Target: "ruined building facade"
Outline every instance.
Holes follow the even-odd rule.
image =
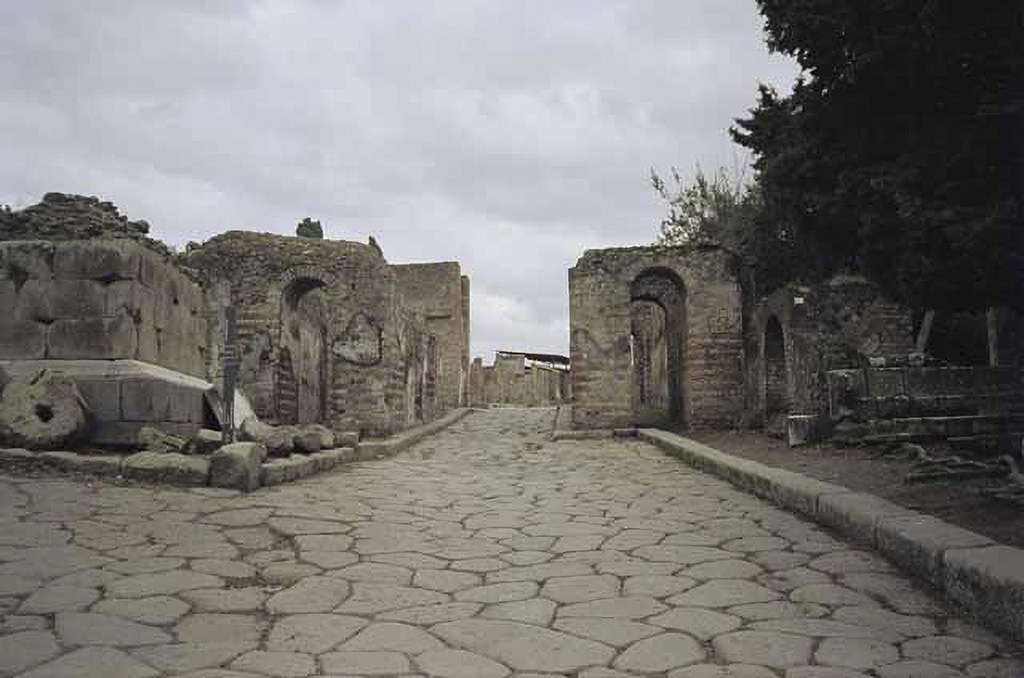
[[[470,404],[475,407],[509,406],[518,407],[551,407],[572,401],[569,361],[565,356],[524,352],[497,351],[493,365],[484,365],[481,358],[475,358],[470,371]]]
[[[40,205],[4,215],[0,231],[0,299],[11,314],[0,323],[0,367],[15,374],[43,366],[55,367],[73,375],[102,433],[94,442],[131,444],[144,423],[185,435],[217,418],[204,394],[220,378],[227,360],[238,357],[240,386],[259,418],[271,424],[323,423],[333,429],[372,435],[389,434],[433,418],[468,400],[469,284],[456,263],[392,266],[374,243],[369,244],[236,231],[225,233],[179,256],[145,235],[149,225],[128,221],[110,204],[91,198],[48,194]],[[225,347],[224,321],[228,307],[237,315],[237,344]]]

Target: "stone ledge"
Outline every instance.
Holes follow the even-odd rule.
[[[997,544],[988,538],[944,522],[934,517],[903,508],[870,494],[854,492],[844,487],[823,482],[792,472],[729,455],[681,436],[654,429],[639,429],[639,437],[700,470],[719,476],[783,507],[805,515],[851,539],[868,543],[903,569],[942,589],[950,601],[981,622],[1017,640],[1024,640],[1024,550]]]
[[[438,432],[457,422],[472,412],[474,408],[458,408],[436,420],[383,439],[367,440],[361,440],[356,449],[356,461],[365,461],[392,456],[416,443],[425,437]]]

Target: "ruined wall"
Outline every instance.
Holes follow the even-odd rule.
[[[394,274],[377,248],[359,243],[311,239],[235,231],[217,236],[187,254],[184,259],[210,287],[230,290],[213,302],[214,307],[229,303],[237,308],[241,366],[239,379],[258,415],[272,423],[281,423],[287,416],[312,421],[316,397],[324,401],[324,422],[338,431],[359,430],[368,434],[386,434],[408,426],[408,372],[412,348],[405,336],[408,324],[415,321],[405,313],[396,290]],[[316,355],[320,355],[324,394],[315,395],[315,389],[301,394],[301,384],[316,382]],[[295,373],[295,348],[299,349],[302,367]],[[291,331],[298,326],[298,339]]]
[[[910,311],[882,295],[878,287],[861,278],[849,276],[838,276],[827,282],[813,286],[791,284],[777,290],[754,306],[745,331],[746,370],[745,381],[751,423],[764,423],[765,415],[774,409],[793,414],[815,414],[827,407],[827,386],[825,374],[828,370],[865,366],[870,358],[905,359],[914,348],[914,338]],[[771,328],[773,318],[782,330],[782,360],[772,360]],[[784,391],[784,407],[772,408],[770,393]],[[781,377],[784,383],[777,387],[771,385]]]
[[[647,247],[588,250],[569,272],[571,369],[574,425],[581,428],[625,427],[636,423],[633,399],[634,366],[631,354],[632,310],[633,301],[651,301],[657,291],[652,285],[641,286],[646,290],[638,294],[635,285],[639,280],[671,281],[679,295],[681,310],[677,319],[666,320],[667,331],[679,337],[681,367],[679,371],[680,407],[674,423],[692,426],[731,425],[738,419],[742,409],[743,358],[741,297],[734,259],[724,249],[705,247]]]
[[[540,364],[528,363],[524,354],[497,354],[494,365],[484,366],[481,358],[476,358],[472,364],[470,402],[475,406],[549,407],[563,402],[565,370],[556,369]]]
[[[125,238],[96,238],[91,240],[33,241],[0,241],[0,307],[7,313],[0,323],[0,359],[108,360],[117,359],[139,360],[194,376],[205,377],[205,348],[207,333],[201,289],[166,256],[138,241]]]
[[[468,311],[468,279],[463,282],[458,262],[392,265],[396,282],[404,304],[424,317],[427,331],[436,338],[436,385],[439,409],[445,411],[462,405],[468,372],[468,318],[464,318],[464,309]]]
[[[462,341],[462,348],[463,352],[461,361],[462,369],[462,376],[460,406],[467,406],[469,402],[470,382],[470,342],[471,336],[470,313],[470,278],[464,274],[461,278],[461,299],[463,334]]]
[[[485,391],[485,370],[482,359],[478,357],[473,360],[470,370],[469,406],[474,407],[485,407],[487,403]]]

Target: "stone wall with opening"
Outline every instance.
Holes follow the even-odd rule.
[[[743,354],[741,296],[735,257],[721,248],[706,246],[678,247],[653,247],[588,250],[569,272],[571,371],[574,427],[583,428],[605,428],[657,423],[672,426],[726,426],[734,424],[742,413]],[[638,403],[641,380],[651,399]],[[660,323],[664,323],[663,337],[658,337]],[[659,392],[647,387],[658,383]]]

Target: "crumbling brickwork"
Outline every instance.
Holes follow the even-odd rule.
[[[574,425],[580,428],[628,427],[639,422],[634,396],[637,377],[634,329],[634,306],[638,303],[655,303],[665,312],[665,369],[669,383],[669,401],[662,415],[663,423],[694,426],[732,425],[741,414],[743,373],[741,296],[734,257],[723,249],[708,246],[589,249],[569,272],[571,369]]]
[[[441,262],[420,264],[398,264],[392,266],[403,303],[424,318],[426,331],[434,337],[436,362],[432,363],[436,372],[436,390],[439,409],[446,410],[461,406],[465,401],[469,351],[468,302],[468,279],[461,275],[460,265],[456,262]]]
[[[747,405],[752,423],[769,423],[774,415],[799,414],[816,414],[826,409],[828,400],[825,374],[828,370],[865,366],[870,358],[905,359],[914,347],[911,313],[908,309],[884,297],[877,286],[860,277],[839,276],[814,286],[791,284],[777,290],[754,306],[748,319],[745,340]]]

